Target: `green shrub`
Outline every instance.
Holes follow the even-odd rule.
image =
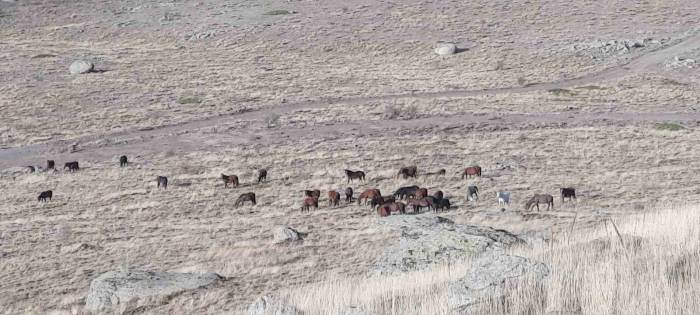
[[[200,97],[196,96],[187,96],[185,97],[181,97],[178,99],[178,103],[183,105],[190,104],[198,104],[202,103],[203,100]]]
[[[667,122],[663,122],[665,123],[657,123],[655,127],[655,129],[665,131],[677,131],[686,129],[687,128],[677,123]]]

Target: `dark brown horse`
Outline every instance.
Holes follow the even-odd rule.
[[[414,185],[415,186],[411,186],[401,187],[392,195],[396,198],[400,199],[404,199],[412,197],[415,197],[415,195],[419,187]]]
[[[388,205],[383,205],[379,207],[378,206],[377,211],[380,217],[386,217],[390,215],[391,215],[391,207]]]
[[[368,189],[361,193],[358,198],[358,204],[359,206],[364,199],[365,203],[366,205],[368,201],[373,199],[373,198],[381,196],[381,192],[377,189]]]
[[[569,198],[569,202],[570,201],[576,200],[576,196],[575,189],[571,187],[567,187],[569,188],[562,188],[560,189],[561,195],[561,202],[563,203],[565,200],[565,198]]]
[[[352,180],[357,179],[358,179],[364,182],[365,180],[365,173],[362,171],[357,171],[347,170],[348,169],[344,170],[347,178],[347,182],[350,183]]]
[[[318,198],[310,197],[306,197],[303,201],[301,209],[301,212],[308,211],[309,211],[310,207],[315,207],[313,208],[318,209]]]
[[[345,190],[345,195],[346,199],[345,199],[348,203],[352,202],[353,196],[354,191],[353,190],[351,187],[347,187]]]
[[[372,197],[370,204],[372,208],[375,208],[377,206],[395,202],[395,198],[392,196],[378,196],[373,198]]]
[[[221,174],[221,177],[225,185],[225,188],[227,188],[229,184],[234,188],[237,188],[239,185],[239,181],[238,176],[234,175],[229,175]]]
[[[329,206],[338,206],[339,204],[340,199],[340,195],[338,192],[334,191],[330,191],[328,192]]]
[[[119,158],[120,166],[120,167],[124,167],[128,166],[128,160],[127,156],[123,155]]]
[[[69,162],[65,163],[64,168],[64,169],[68,168],[69,172],[74,172],[79,170],[79,163],[76,161],[72,161],[74,162]]]
[[[50,170],[55,170],[55,161],[53,160],[47,160],[47,171]]]
[[[443,199],[444,195],[442,191],[440,190],[438,190],[434,192],[432,196],[436,198],[438,200]]]
[[[266,169],[262,169],[258,170],[258,177],[257,181],[258,183],[263,182],[267,180],[267,173],[268,173]]]
[[[168,181],[167,177],[163,176],[157,176],[157,187],[160,188],[167,189]]]
[[[321,194],[320,190],[304,190],[304,195],[307,197],[313,197],[317,199],[319,199]]]
[[[401,176],[405,179],[410,178],[408,177],[416,178],[417,176],[417,166],[410,166],[406,167],[401,167],[396,176],[397,179]]]
[[[255,193],[251,192],[247,192],[249,193],[244,193],[239,196],[234,205],[237,207],[244,204],[247,201],[251,201],[252,205],[256,205],[256,197]]]
[[[426,207],[430,210],[433,206],[433,205],[429,200],[423,199],[410,199],[407,204],[407,206],[411,206],[413,209],[414,213],[419,213],[422,208]]]
[[[451,205],[449,199],[447,198],[442,198],[438,200],[434,206],[435,212],[439,211],[438,210],[438,209],[442,210],[443,209],[450,209]]]
[[[427,196],[428,196],[428,190],[425,188],[420,188],[416,191],[414,199],[421,199]]]
[[[539,204],[547,204],[547,210],[550,210],[550,205],[552,210],[554,210],[553,196],[548,194],[536,194],[529,200],[528,200],[525,206],[526,210],[530,210],[531,209],[534,204],[538,210],[536,211],[540,211]]]
[[[393,212],[398,212],[402,214],[405,214],[406,210],[405,212],[406,205],[404,203],[400,202],[394,202],[390,203],[385,203],[384,206],[389,206],[392,213]]]
[[[42,192],[41,192],[39,196],[38,197],[38,201],[41,202],[47,202],[47,198],[50,201],[52,198],[52,191],[50,190]]]
[[[465,168],[462,174],[462,179],[467,178],[467,179],[471,177],[471,176],[475,176],[480,177],[482,174],[482,170],[480,166],[470,166]]]

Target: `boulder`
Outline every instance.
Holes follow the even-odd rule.
[[[287,226],[279,226],[274,229],[273,234],[273,243],[278,244],[297,241],[302,239],[299,233],[294,229]]]
[[[451,42],[438,42],[435,46],[434,50],[436,54],[441,55],[451,55],[456,53],[457,49],[456,44]]]
[[[77,60],[72,63],[69,68],[70,73],[74,75],[77,74],[82,74],[92,72],[94,69],[94,64],[91,62],[83,60]]]
[[[187,290],[191,290],[207,286],[222,280],[222,277],[215,273],[206,273],[202,274],[188,273],[158,272],[137,270],[108,271],[92,281],[86,299],[85,310],[92,312],[99,312],[120,304],[124,304],[151,297],[173,295]]]
[[[279,297],[271,295],[263,295],[250,304],[245,314],[248,315],[301,315],[302,313],[294,307],[282,301]]]

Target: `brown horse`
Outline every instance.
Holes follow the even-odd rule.
[[[225,188],[227,188],[230,183],[232,187],[237,188],[239,185],[239,181],[238,176],[234,175],[227,175],[221,174],[221,177],[225,185]]]
[[[563,203],[565,200],[565,198],[569,198],[569,202],[570,201],[576,200],[576,196],[575,189],[571,187],[567,187],[569,188],[562,188],[560,189],[561,195],[561,202]]]
[[[547,210],[550,210],[550,205],[552,210],[554,210],[553,196],[548,194],[536,194],[529,200],[528,200],[525,206],[526,210],[530,210],[534,204],[538,210],[536,211],[540,211],[539,206],[540,203],[545,204],[547,204]]]
[[[400,202],[393,202],[391,203],[386,203],[382,206],[389,206],[392,213],[393,212],[398,212],[402,214],[405,214],[405,209],[406,205],[404,203]]]
[[[417,166],[410,166],[406,167],[401,167],[396,176],[397,179],[401,176],[405,179],[410,178],[408,177],[416,178],[417,176]]]
[[[318,199],[313,197],[306,197],[303,201],[301,209],[301,212],[308,211],[309,211],[310,207],[315,207],[313,208],[318,209]]]
[[[388,203],[392,203],[396,201],[394,197],[392,196],[380,196],[372,198],[370,204],[373,209],[377,206],[383,205]]]
[[[47,160],[47,171],[50,170],[55,170],[55,161],[53,160]]]
[[[329,206],[338,206],[339,204],[340,199],[340,195],[338,192],[334,191],[330,191],[328,192]]]
[[[357,179],[358,179],[364,182],[365,180],[365,173],[362,171],[357,171],[347,170],[348,169],[344,170],[347,178],[347,182],[350,183],[352,180]]]
[[[318,199],[319,199],[321,194],[320,190],[316,190],[318,189],[314,190],[304,190],[304,195],[307,197],[312,197]]]
[[[265,169],[262,169],[258,170],[258,177],[257,182],[259,183],[267,180],[267,170]]]
[[[467,178],[467,179],[471,176],[475,176],[480,177],[482,174],[482,170],[480,166],[470,166],[465,168],[462,174],[462,179]]]
[[[346,199],[345,199],[347,203],[348,203],[352,202],[353,196],[354,191],[353,190],[351,187],[347,187],[345,190],[345,195]]]
[[[383,205],[379,207],[378,206],[377,211],[380,217],[386,217],[390,215],[391,215],[391,207],[388,205]]]
[[[433,206],[433,205],[429,200],[423,199],[410,199],[408,202],[407,206],[411,206],[413,209],[414,213],[419,213],[422,208],[426,207],[430,210]]]
[[[239,207],[239,206],[244,204],[247,201],[251,201],[252,205],[256,205],[256,197],[255,193],[251,192],[247,192],[249,193],[244,193],[239,196],[235,203],[235,207]]]
[[[420,188],[416,191],[414,199],[421,199],[427,196],[428,196],[428,192],[426,188]]]
[[[358,205],[360,205],[363,199],[365,202],[366,205],[368,201],[373,199],[373,198],[381,196],[380,190],[376,189],[368,189],[361,193],[358,197]]]

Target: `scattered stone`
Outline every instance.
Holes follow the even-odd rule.
[[[695,67],[696,65],[696,60],[677,56],[672,59],[672,60],[667,62],[665,65],[668,68],[676,69],[681,68],[686,68],[691,69]]]
[[[86,299],[85,309],[91,312],[99,312],[120,304],[124,304],[150,297],[161,296],[169,296],[187,290],[197,289],[221,281],[222,277],[215,273],[206,273],[202,274],[188,273],[158,272],[135,270],[125,270],[123,271],[110,271],[103,274],[92,281]]]
[[[82,74],[92,72],[94,69],[94,64],[91,62],[83,60],[77,60],[72,63],[69,68],[70,73],[74,75],[77,74]]]
[[[649,48],[659,48],[663,43],[663,41],[656,40],[649,38],[644,39],[622,40],[611,40],[605,41],[597,40],[589,42],[577,43],[570,46],[570,50],[574,52],[586,54],[595,59],[615,55],[621,55],[628,54],[637,50]]]
[[[451,55],[456,53],[457,49],[456,44],[451,42],[438,42],[435,47],[434,50],[436,54],[441,55]]]
[[[247,310],[246,315],[301,315],[302,313],[292,306],[282,301],[278,297],[270,295],[263,295],[250,304]]]
[[[287,226],[279,226],[274,229],[273,234],[273,243],[278,244],[290,242],[298,241],[302,239],[299,233],[295,230]]]

